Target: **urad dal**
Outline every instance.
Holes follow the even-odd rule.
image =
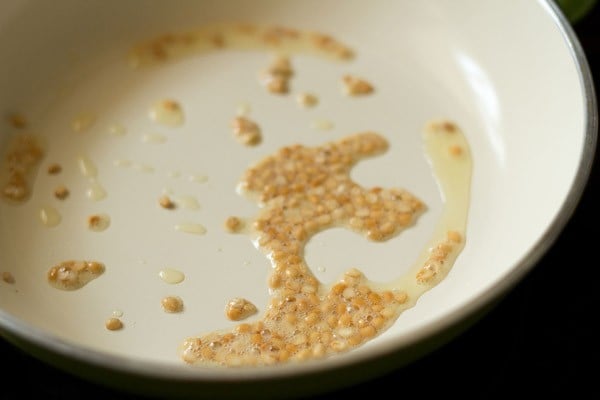
[[[387,150],[388,144],[384,137],[374,132],[360,133],[335,142],[311,148],[300,145],[285,147],[247,170],[240,183],[241,191],[261,204],[261,211],[251,223],[253,240],[272,262],[273,270],[269,279],[271,299],[261,320],[238,325],[230,330],[209,333],[185,340],[180,349],[182,359],[191,364],[211,364],[225,366],[264,365],[320,358],[347,351],[372,339],[391,326],[403,310],[414,306],[419,296],[437,284],[446,276],[464,245],[472,163],[468,144],[460,128],[451,121],[431,121],[424,129],[424,139],[432,167],[446,198],[445,209],[430,243],[410,272],[399,280],[383,285],[369,281],[361,271],[355,268],[348,269],[341,280],[328,287],[320,283],[303,258],[303,250],[310,237],[325,229],[340,226],[363,234],[367,240],[384,241],[410,227],[426,207],[417,197],[404,189],[364,188],[351,180],[349,171],[360,160],[380,154]],[[461,152],[447,151],[459,147]]]

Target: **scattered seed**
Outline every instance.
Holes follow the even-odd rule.
[[[169,196],[165,195],[164,195],[159,198],[159,204],[162,208],[169,209],[174,209],[176,206],[176,204],[171,200]]]
[[[344,75],[342,81],[346,94],[351,96],[355,96],[364,95],[372,93],[374,89],[373,85],[364,79],[351,75]]]
[[[123,324],[121,320],[120,319],[115,317],[110,317],[112,318],[107,319],[105,323],[106,330],[107,329],[113,331],[122,329],[123,328]]]
[[[54,195],[57,199],[62,200],[66,199],[68,196],[70,192],[69,192],[68,188],[63,185],[59,185],[61,186],[56,187],[54,191]]]
[[[301,107],[308,108],[316,106],[318,103],[318,97],[310,93],[299,93],[296,97],[297,104],[301,106]]]
[[[26,118],[22,115],[17,113],[13,113],[8,116],[8,123],[13,127],[17,129],[23,129],[27,127],[27,122]]]
[[[2,279],[5,283],[12,284],[16,283],[15,282],[15,279],[11,272],[5,271],[3,271],[1,275]]]
[[[257,123],[246,117],[239,116],[235,117],[231,123],[233,134],[237,141],[243,145],[252,146],[258,145],[262,141],[262,136],[261,131]]]
[[[164,311],[168,313],[178,313],[182,311],[183,309],[183,302],[181,298],[176,296],[166,296],[168,297],[164,297],[161,301],[161,304]]]
[[[88,217],[88,228],[93,231],[100,232],[106,230],[110,225],[110,217],[106,214],[93,214]]]
[[[56,175],[60,173],[62,171],[62,167],[60,164],[56,163],[53,163],[49,165],[47,170],[48,174],[52,175]]]
[[[243,221],[239,218],[235,216],[231,216],[226,219],[225,226],[228,232],[238,232],[242,229],[243,225]]]
[[[257,308],[254,304],[247,300],[242,298],[234,298],[227,303],[225,311],[227,318],[233,321],[237,321],[245,319],[258,312]]]

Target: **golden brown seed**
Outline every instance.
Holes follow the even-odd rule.
[[[279,94],[285,94],[289,92],[289,82],[293,74],[293,70],[288,57],[282,56],[281,55],[275,57],[262,78],[262,82],[269,92]],[[271,33],[268,40],[274,39],[277,43],[279,40],[279,31],[273,31],[276,35],[274,37]]]
[[[243,298],[234,298],[228,302],[225,309],[225,313],[228,319],[235,321],[238,321],[249,317],[254,314],[258,311],[255,305],[249,301]]]
[[[252,146],[259,144],[262,140],[262,136],[260,128],[257,123],[253,121],[246,117],[238,116],[232,121],[231,125],[235,139],[242,144]]]
[[[400,304],[404,304],[408,299],[408,295],[407,293],[402,291],[403,292],[394,292],[394,300]]]
[[[20,114],[15,113],[8,116],[8,121],[10,125],[17,129],[23,129],[27,126],[27,122],[25,117],[24,116]]]
[[[62,167],[61,165],[57,163],[54,163],[49,165],[47,170],[48,174],[54,175],[58,174],[62,171]]]
[[[182,311],[183,309],[183,302],[181,298],[176,296],[166,296],[168,297],[164,297],[161,301],[161,304],[164,311],[168,313],[177,313]]]
[[[9,145],[9,150],[5,157],[4,164],[6,165],[7,179],[2,191],[3,197],[10,201],[21,202],[25,200],[30,194],[30,182],[28,182],[28,176],[30,172],[36,169],[44,155],[44,151],[41,145],[33,135],[21,134],[15,137]]]
[[[285,78],[290,78],[293,74],[293,70],[289,58],[284,56],[276,56],[272,61],[267,71],[269,75],[273,76],[277,76]]]
[[[457,126],[453,123],[449,121],[444,121],[442,124],[441,129],[449,133],[452,133],[457,131]]]
[[[428,269],[422,269],[416,274],[416,279],[419,284],[423,284],[428,282],[431,281],[436,274],[435,271]]]
[[[279,94],[285,94],[289,92],[289,82],[287,78],[279,76],[273,76],[265,79],[265,86],[269,92]]]
[[[63,200],[68,197],[69,193],[70,193],[68,189],[63,185],[59,185],[54,191],[54,196],[58,199]]]
[[[223,34],[219,33],[216,33],[211,36],[210,40],[213,45],[218,48],[223,48],[225,45],[225,40]]]
[[[301,93],[296,96],[296,100],[298,104],[302,107],[307,108],[316,106],[318,102],[318,98],[314,95],[310,93]]]
[[[110,219],[108,215],[104,214],[95,214],[88,217],[88,227],[90,230],[98,232],[106,230],[110,224]]]
[[[105,325],[106,329],[113,331],[122,329],[123,325],[122,321],[118,318],[112,318],[106,319]]]
[[[240,218],[233,216],[229,216],[225,222],[225,226],[228,232],[238,232],[243,226],[242,220]]]
[[[1,275],[2,279],[5,283],[12,284],[16,283],[15,282],[15,279],[11,272],[5,271],[3,271]]]
[[[236,327],[236,332],[239,333],[247,333],[251,332],[251,325],[246,323],[242,323]]]
[[[179,111],[181,110],[181,106],[180,105],[177,101],[171,100],[164,100],[162,103],[162,107],[167,110],[172,111]]]
[[[353,96],[364,95],[372,93],[374,89],[373,85],[364,79],[351,75],[346,75],[342,77],[343,86],[347,94]]]
[[[162,208],[169,209],[173,209],[176,207],[175,203],[171,200],[169,196],[165,195],[164,195],[159,198],[159,204]]]

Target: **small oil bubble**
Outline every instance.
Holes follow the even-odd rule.
[[[56,226],[60,223],[62,218],[61,215],[57,209],[51,206],[45,206],[40,209],[39,213],[39,217],[43,225],[48,227],[52,227]]]
[[[185,278],[185,276],[183,272],[179,270],[172,268],[168,267],[163,269],[159,272],[159,277],[165,282],[171,284],[177,284],[182,282]]]
[[[207,231],[205,227],[201,224],[195,223],[181,223],[183,224],[179,224],[175,225],[175,229],[182,232],[194,234],[201,235],[205,234]]]
[[[163,125],[172,126],[179,126],[183,124],[184,120],[184,114],[181,105],[176,101],[169,99],[156,102],[151,108],[149,112],[149,115],[152,120]]]

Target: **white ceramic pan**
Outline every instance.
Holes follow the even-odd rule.
[[[0,5],[0,190],[0,333],[19,348],[91,380],[149,394],[237,397],[261,387],[264,396],[284,397],[293,381],[296,396],[356,382],[411,361],[448,339],[487,309],[523,277],[551,245],[575,209],[590,171],[597,134],[596,100],[586,61],[568,24],[551,1],[208,1],[3,1]]]

